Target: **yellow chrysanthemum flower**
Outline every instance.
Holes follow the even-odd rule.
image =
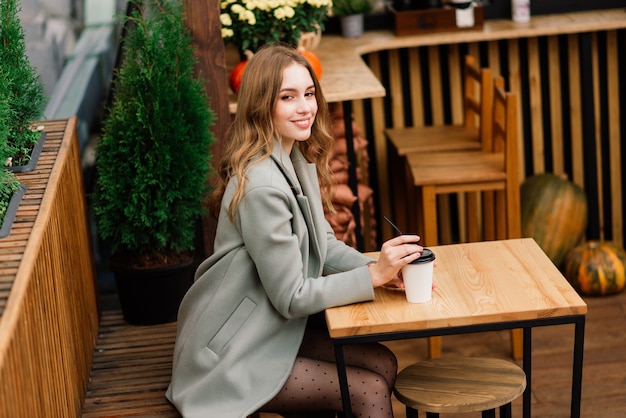
[[[231,26],[232,24],[232,20],[230,15],[226,13],[224,13],[220,15],[220,21],[223,26]]]

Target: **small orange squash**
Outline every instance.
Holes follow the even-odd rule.
[[[553,174],[545,173],[527,178],[522,184],[520,192],[521,202],[521,214],[522,236],[533,238],[553,262],[556,266],[560,266],[565,256],[575,245],[579,244],[584,235],[587,223],[587,202],[585,193],[579,186],[570,181],[566,177]]]
[[[618,293],[624,290],[626,283],[626,252],[620,247],[610,242],[598,241],[589,241],[573,248],[567,255],[564,262],[564,274],[573,287],[580,293],[586,295],[608,295]]]
[[[248,59],[243,60],[236,64],[232,71],[229,79],[229,83],[231,88],[235,94],[237,94],[243,77],[244,70],[248,63]]]
[[[311,66],[318,80],[320,80],[322,76],[322,66],[320,61],[316,54],[308,50],[304,49],[298,49],[297,51],[304,56]]]

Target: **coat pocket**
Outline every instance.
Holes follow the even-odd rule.
[[[256,303],[247,297],[241,301],[241,302],[215,335],[207,344],[207,348],[217,354],[221,352],[224,347],[233,337],[251,314],[256,307]]]

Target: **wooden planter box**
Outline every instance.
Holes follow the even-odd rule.
[[[92,354],[98,328],[98,315],[94,269],[76,127],[77,119],[73,117],[68,120],[49,121],[43,122],[47,136],[40,158],[34,170],[16,175],[28,187],[21,203],[10,235],[0,240],[0,383],[0,417],[79,417],[89,374]]]
[[[395,35],[400,36],[441,32],[472,30],[482,30],[484,23],[483,10],[483,6],[477,6],[472,9],[474,24],[469,27],[459,27],[457,20],[457,13],[456,9],[448,7],[442,8],[417,10],[397,11],[391,7],[395,20]]]

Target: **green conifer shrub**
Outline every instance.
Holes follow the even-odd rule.
[[[10,156],[10,151],[7,145],[7,139],[9,132],[9,124],[11,120],[11,110],[9,105],[7,85],[8,87],[8,79],[4,73],[0,68],[0,162],[6,162]],[[9,172],[4,168],[0,168],[0,226],[3,224],[4,218],[13,194],[18,188],[19,182],[13,173]]]
[[[44,86],[40,81],[36,71],[31,65],[26,54],[23,29],[18,14],[20,9],[18,0],[0,0],[0,72],[4,73],[7,79],[6,91],[10,109],[11,117],[9,124],[6,145],[14,166],[26,165],[29,161],[32,149],[40,137],[40,132],[31,130],[31,124],[42,117],[44,104],[47,99],[44,93]]]
[[[170,0],[134,0],[134,11],[125,19],[129,29],[122,43],[123,59],[113,86],[113,102],[103,122],[102,134],[96,149],[96,183],[94,207],[99,235],[110,247],[112,257],[152,258],[193,250],[196,231],[196,224],[203,210],[210,170],[210,146],[214,139],[209,129],[214,119],[202,82],[194,77],[195,60],[190,34],[184,23],[184,14],[182,2]]]

